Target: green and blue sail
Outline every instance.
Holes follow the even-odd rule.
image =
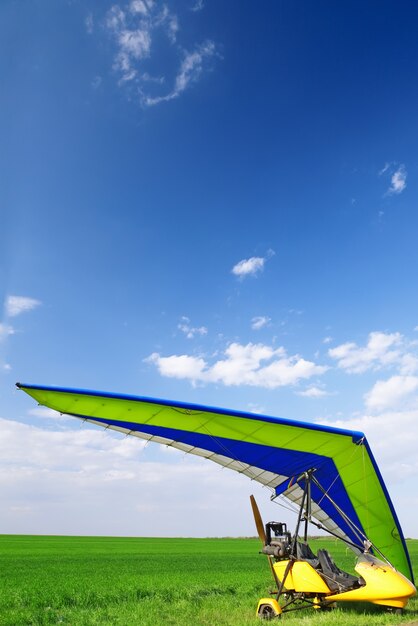
[[[39,404],[74,417],[144,439],[165,444],[192,454],[207,458],[223,466],[244,474],[298,505],[302,497],[303,483],[298,477],[313,468],[315,477],[322,489],[312,484],[312,514],[320,524],[333,533],[357,545],[361,536],[367,537],[395,568],[413,581],[411,564],[400,524],[381,475],[364,434],[359,432],[223,409],[143,397],[74,389],[16,384],[34,398]]]

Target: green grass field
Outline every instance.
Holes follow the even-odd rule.
[[[260,623],[254,616],[259,597],[264,596],[271,585],[269,569],[264,556],[258,554],[259,542],[254,539],[166,539],[15,536],[0,536],[0,624],[5,626],[62,624],[71,626],[104,624],[128,626],[135,625],[243,625]],[[418,622],[418,601],[414,600],[408,606],[407,612],[401,616],[390,615],[371,605],[342,605],[332,612],[314,612],[309,610],[286,615],[279,623],[353,626],[393,624]],[[355,556],[333,540],[324,539],[313,542],[313,548],[328,547],[340,567],[352,570]],[[418,541],[408,542],[413,562],[418,564]]]

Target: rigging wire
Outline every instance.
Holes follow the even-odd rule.
[[[291,512],[296,514],[298,512],[298,508],[296,506],[292,506],[292,503],[288,500],[281,494],[280,495],[275,497],[271,499],[271,502]],[[274,491],[274,489],[271,490]],[[281,501],[278,500],[281,499]]]
[[[325,491],[323,487],[315,477],[312,478],[316,485],[324,494],[324,495],[334,507],[344,520],[351,529],[358,539],[362,541],[367,538],[365,534],[356,526],[348,516],[334,501]]]

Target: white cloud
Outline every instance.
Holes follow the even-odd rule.
[[[324,344],[328,344],[332,342],[333,340],[334,339],[330,336],[328,336],[326,337],[322,340],[323,345]]]
[[[88,34],[92,34],[94,29],[94,21],[92,13],[89,13],[85,19],[85,24],[86,30]]]
[[[265,412],[265,408],[263,406],[253,403],[249,403],[248,406],[248,411],[255,414],[262,414]]]
[[[145,29],[138,29],[136,30],[125,30],[120,33],[119,38],[119,43],[123,54],[131,57],[135,59],[141,59],[149,55],[151,40],[149,32]]]
[[[77,430],[51,431],[28,425],[18,422],[14,422],[0,418],[0,445],[2,452],[2,463],[13,461],[22,465],[27,468],[41,464],[44,469],[55,467],[73,467],[76,463],[87,472],[99,469],[105,471],[119,460],[131,459],[135,457],[146,443],[135,438],[122,438],[111,435],[106,431],[87,428]],[[105,453],[110,455],[108,465],[106,464]]]
[[[28,415],[38,417],[44,419],[62,420],[66,420],[73,419],[69,417],[49,408],[41,406],[28,410]]]
[[[390,167],[390,163],[388,162],[386,162],[382,169],[378,172],[378,175],[381,176],[388,171]]]
[[[201,383],[220,383],[226,386],[236,386],[245,385],[268,388],[274,388],[294,385],[315,375],[319,375],[325,372],[328,368],[306,360],[298,355],[288,356],[282,347],[276,349],[262,344],[251,344],[243,345],[236,343],[231,343],[224,352],[225,358],[210,364],[202,357],[183,355],[162,356],[158,353],[154,353],[145,360],[154,364],[161,375],[171,377],[190,380],[192,384]]]
[[[248,499],[250,492],[262,496],[261,505],[265,505],[267,491],[236,472],[222,471],[215,463],[178,452],[168,455],[163,453],[158,445],[146,447],[144,442],[134,437],[124,437],[112,432],[79,424],[81,428],[63,431],[47,430],[15,421],[0,418],[0,485],[2,496],[2,514],[0,522],[0,533],[122,535],[161,536],[167,533],[166,520],[170,519],[169,533],[175,536],[220,536],[238,534],[244,535],[255,534]],[[225,511],[225,516],[219,516],[219,510]]]
[[[404,165],[401,165],[392,175],[391,180],[391,184],[388,190],[388,194],[399,194],[403,192],[406,187],[406,183],[407,173]]]
[[[197,327],[192,327],[190,324],[190,319],[184,315],[178,325],[178,329],[182,331],[185,334],[187,338],[192,339],[197,335],[201,336],[206,335],[208,331],[205,326]]]
[[[0,323],[0,342],[7,338],[9,336],[14,334],[15,332],[14,328],[10,325],[2,323]]]
[[[232,273],[238,277],[243,278],[250,275],[255,276],[263,270],[265,263],[265,258],[261,257],[250,257],[252,258],[240,260],[232,269]]]
[[[303,397],[314,398],[319,398],[324,397],[330,395],[328,392],[321,388],[316,386],[311,386],[304,390],[296,393],[299,395]]]
[[[398,349],[392,350],[393,346],[397,348],[402,344],[403,338],[399,332],[390,334],[379,332],[370,332],[366,347],[359,347],[355,342],[347,342],[329,350],[328,353],[331,358],[336,359],[338,363],[338,367],[344,369],[350,373],[362,373],[370,369],[378,369],[386,365],[398,363],[402,357]]]
[[[399,367],[399,371],[402,375],[406,375],[413,374],[418,371],[418,359],[414,354],[406,353],[400,357]]]
[[[19,315],[24,312],[32,310],[40,305],[41,303],[40,301],[30,297],[20,296],[15,296],[11,295],[6,298],[5,307],[5,311],[7,316],[11,317],[15,317]]]
[[[191,7],[191,11],[196,12],[201,11],[204,7],[204,1],[202,0],[196,0],[195,4]]]
[[[398,332],[394,333],[385,333],[376,331],[369,334],[366,346],[360,348],[355,342],[348,342],[328,350],[329,357],[337,360],[338,367],[345,370],[349,373],[363,373],[367,371],[376,371],[386,368],[390,368],[394,369],[403,376],[412,375],[418,371],[418,359],[416,355],[408,350],[415,347],[414,341],[407,341],[405,337]]]
[[[139,14],[146,15],[152,7],[154,3],[155,2],[149,2],[151,1],[146,2],[143,0],[132,0],[130,4],[130,11],[135,14]]]
[[[271,321],[271,318],[270,318],[266,316],[257,316],[252,318],[251,323],[251,328],[254,330],[259,330],[264,327],[268,325]]]
[[[405,399],[418,390],[418,376],[401,376],[397,375],[385,380],[380,380],[376,382],[370,391],[366,394],[365,399],[366,406],[370,410],[383,410],[398,406]]]
[[[118,34],[118,38],[119,50],[116,56],[114,64],[114,68],[120,72],[122,82],[130,81],[137,76],[137,71],[134,66],[134,62],[140,60],[149,56],[151,44],[151,39],[149,31],[145,28],[139,28],[136,30],[121,30]]]
[[[153,106],[162,102],[166,102],[176,98],[185,91],[190,84],[197,81],[203,71],[205,62],[217,54],[215,45],[213,41],[208,41],[203,44],[198,46],[193,52],[185,52],[185,53],[175,80],[173,89],[167,94],[153,97],[148,95],[143,95],[143,103],[147,106]]]
[[[140,95],[141,103],[145,106],[153,106],[162,102],[175,99],[187,89],[191,83],[197,81],[204,69],[206,61],[217,53],[215,45],[212,41],[207,41],[200,45],[196,45],[194,50],[190,52],[186,51],[177,40],[180,27],[178,16],[171,11],[166,4],[144,0],[133,0],[122,9],[119,5],[112,6],[106,15],[106,27],[116,43],[116,53],[113,66],[115,70],[120,76],[120,83],[131,83],[137,86]],[[181,55],[181,60],[179,68],[175,76],[173,88],[167,93],[161,94],[150,93],[151,83],[155,92],[156,86],[167,83],[166,78],[161,71],[157,80],[152,78],[144,65],[145,61],[151,58],[154,45],[161,45],[160,38],[156,36],[158,32],[162,32],[168,41],[175,55]]]
[[[242,279],[248,276],[255,276],[261,272],[264,268],[266,261],[271,258],[275,255],[275,250],[269,249],[264,257],[252,257],[248,259],[243,259],[236,264],[234,266],[231,271],[235,275]]]
[[[126,16],[125,12],[121,10],[121,8],[117,5],[113,5],[109,10],[106,17],[106,25],[109,29],[117,34],[122,29],[123,29],[126,23]]]
[[[144,72],[141,76],[141,80],[145,82],[154,83],[159,85],[163,85],[165,82],[165,78],[162,76],[151,76],[148,72]]]
[[[180,67],[180,71],[176,78],[174,91],[172,93],[172,97],[177,97],[177,95],[184,91],[190,82],[196,80],[202,71],[203,58],[212,56],[215,52],[215,46],[213,42],[209,41],[200,46],[193,52],[186,53]]]
[[[161,375],[163,376],[181,379],[188,379],[194,382],[204,380],[206,376],[206,372],[205,372],[207,365],[203,358],[185,355],[174,355],[167,357],[162,357],[157,353],[152,353],[145,361],[156,365]]]
[[[170,12],[167,5],[163,5],[162,10],[157,17],[155,23],[156,26],[164,25],[169,39],[173,44],[176,43],[177,35],[178,30],[179,32],[179,23],[177,15]]]
[[[379,176],[387,173],[391,176],[391,180],[390,185],[385,195],[393,195],[402,193],[406,187],[407,172],[404,164],[398,165],[395,163],[386,162],[383,168],[378,172]]]
[[[117,49],[113,67],[120,75],[122,83],[131,81],[138,77],[138,71],[139,63],[150,56],[153,32],[162,25],[165,29],[167,21],[171,22],[171,16],[165,4],[161,13],[153,11],[154,3],[143,0],[133,0],[123,11],[118,4],[113,6],[109,9],[106,18],[106,26],[116,41]],[[168,25],[168,31],[172,32],[172,27]]]

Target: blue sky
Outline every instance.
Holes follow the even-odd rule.
[[[170,514],[175,534],[192,534],[191,520],[204,514],[203,535],[253,532],[246,498],[254,486],[207,463],[103,433],[38,410],[14,386],[15,381],[107,390],[208,404],[365,430],[377,458],[407,534],[418,536],[418,525],[409,514],[411,500],[418,505],[416,490],[418,429],[417,149],[418,49],[415,26],[418,10],[411,2],[286,2],[152,1],[34,0],[23,8],[12,0],[3,1],[0,8],[0,63],[3,87],[0,97],[1,280],[2,316],[0,328],[0,442],[5,473],[0,531],[126,534],[159,534],[155,519]],[[124,515],[109,514],[109,503],[116,499]],[[219,523],[219,509],[227,511],[228,522]]]

